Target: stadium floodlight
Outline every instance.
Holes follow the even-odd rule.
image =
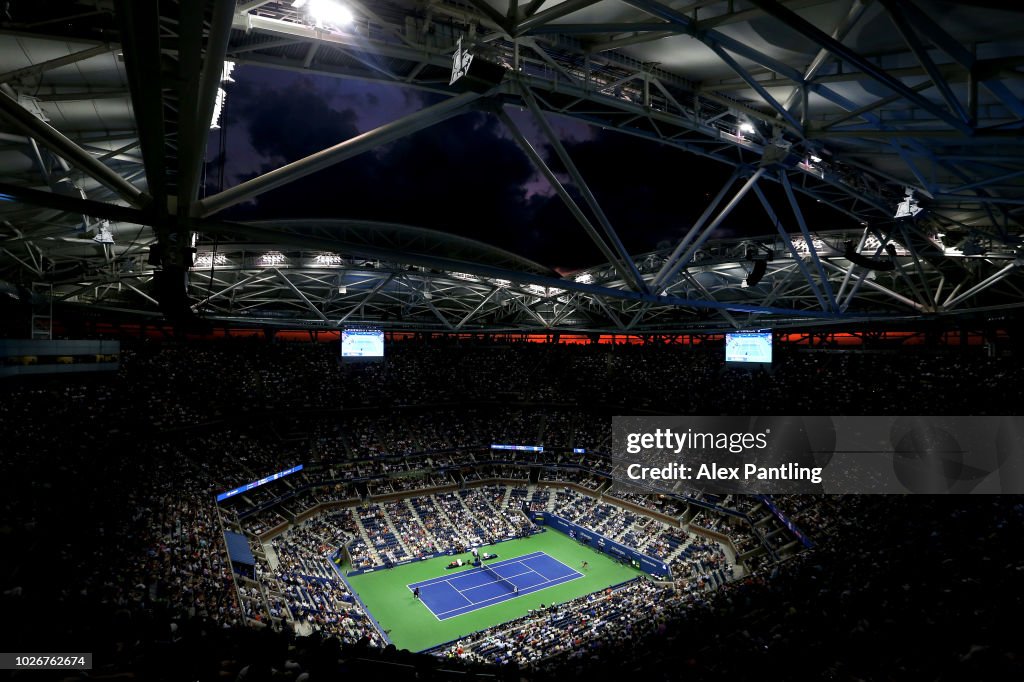
[[[214,254],[210,252],[204,252],[196,255],[193,267],[196,268],[207,268],[218,265],[226,265],[228,261],[227,257],[222,253]]]
[[[322,266],[334,266],[342,264],[342,257],[333,253],[323,253],[315,256],[314,259],[314,264]]]
[[[305,4],[310,16],[318,27],[330,26],[341,28],[353,23],[355,17],[352,11],[346,6],[334,0],[308,0]]]
[[[987,254],[987,250],[978,238],[970,238],[965,240],[961,246],[961,251],[964,256],[982,256]]]
[[[739,127],[739,131],[744,134],[751,134],[756,132],[755,128],[749,121],[743,121]]]
[[[222,68],[222,72],[213,110],[210,123],[210,129],[215,130],[220,128],[219,122],[226,99],[227,93],[223,86],[226,83],[233,83],[235,82],[231,75],[236,65],[234,61],[224,60]]]
[[[286,260],[285,256],[281,253],[277,251],[271,251],[261,255],[258,260],[261,266],[276,266],[284,264]]]
[[[918,205],[917,200],[913,197],[914,190],[909,187],[905,189],[905,195],[903,199],[897,206],[894,216],[897,219],[910,217],[914,217],[920,213],[922,209]]]
[[[100,227],[97,233],[92,239],[95,242],[99,244],[108,244],[112,245],[115,243],[113,234],[110,229],[110,221],[104,220],[100,222]]]

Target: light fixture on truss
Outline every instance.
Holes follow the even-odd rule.
[[[898,219],[905,218],[911,218],[917,216],[922,210],[914,196],[914,189],[907,187],[905,190],[905,195],[903,199],[897,206],[894,218]]]
[[[111,245],[115,243],[113,234],[110,229],[110,223],[107,219],[100,222],[98,231],[92,238],[93,241],[99,244],[109,244]]]
[[[292,7],[299,9],[305,7],[309,17],[318,28],[343,28],[353,23],[355,16],[350,8],[334,0],[293,0]]]

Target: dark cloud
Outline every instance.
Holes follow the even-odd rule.
[[[351,109],[338,110],[330,108],[323,96],[310,87],[308,81],[300,80],[295,86],[263,98],[249,109],[247,122],[250,143],[253,149],[269,161],[288,162],[307,156],[358,134],[355,111]]]
[[[230,210],[224,216],[237,219],[309,217],[390,221],[437,229],[481,240],[566,271],[602,262],[604,258],[557,196],[537,189],[546,185],[493,115],[465,114],[260,196],[256,201]],[[228,123],[235,128],[226,152],[229,179],[240,180],[318,151],[435,101],[434,96],[377,85],[328,79],[249,72],[230,92]],[[674,243],[686,232],[731,173],[732,168],[666,146],[614,132],[596,131],[591,137],[564,143],[627,248],[634,254]],[[722,234],[739,236],[775,232],[752,193],[724,224]],[[552,149],[539,146],[554,168],[565,176]],[[780,211],[784,225],[795,227],[790,213]],[[782,196],[768,183],[763,183],[775,202]]]

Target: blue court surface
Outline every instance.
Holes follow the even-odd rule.
[[[579,578],[583,575],[543,552],[536,552],[511,559],[486,564],[504,580],[498,580],[480,567],[450,575],[407,585],[410,590],[420,588],[420,600],[440,621],[461,615],[517,597],[532,593]],[[513,592],[512,585],[519,589]]]

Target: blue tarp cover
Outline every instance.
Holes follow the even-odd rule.
[[[230,560],[233,562],[249,566],[255,566],[255,558],[252,552],[247,539],[244,535],[229,531],[225,531],[225,536],[226,544]]]

